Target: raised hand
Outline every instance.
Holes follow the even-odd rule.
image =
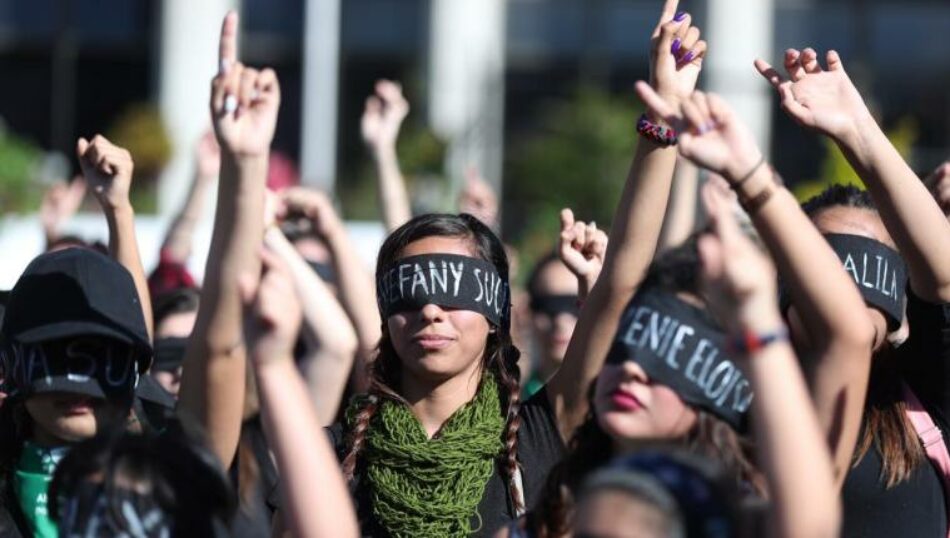
[[[270,67],[259,71],[245,66],[237,60],[237,37],[238,17],[235,12],[229,12],[222,25],[219,48],[220,69],[218,75],[212,80],[211,107],[214,128],[221,150],[236,158],[267,156],[274,134],[280,100],[280,90],[275,72]]]
[[[316,233],[322,237],[327,238],[343,229],[343,223],[330,200],[323,192],[303,187],[291,187],[281,192],[280,197],[285,212],[294,212],[301,213],[311,221]]]
[[[607,235],[596,227],[595,223],[588,224],[581,221],[575,221],[574,215],[571,209],[564,208],[560,213],[561,225],[558,254],[561,260],[578,279],[580,291],[580,297],[582,301],[599,276],[603,266],[608,239]]]
[[[771,329],[781,324],[776,299],[776,270],[767,255],[760,251],[740,229],[731,201],[719,187],[707,183],[702,190],[702,197],[711,225],[711,232],[699,237],[698,248],[702,267],[703,283],[710,301],[710,307],[733,331]]]
[[[395,145],[402,122],[409,112],[409,102],[403,97],[401,85],[395,82],[383,79],[378,81],[375,86],[375,94],[367,98],[361,122],[361,131],[364,142],[373,149]]]
[[[761,161],[762,155],[751,133],[722,99],[715,95],[697,91],[676,105],[663,98],[649,85],[641,81],[636,84],[637,92],[650,111],[657,117],[663,119],[678,132],[678,149],[681,155],[699,166],[720,174],[732,183],[740,180],[756,168]]]
[[[873,119],[863,99],[848,76],[839,55],[833,49],[826,53],[827,71],[819,63],[816,51],[807,47],[802,51],[788,49],[785,53],[784,63],[787,77],[783,77],[775,68],[762,59],[755,60],[755,67],[763,77],[767,79],[778,92],[783,110],[799,124],[814,129],[839,141],[853,135],[860,129],[863,122]]]
[[[197,178],[201,180],[211,180],[217,178],[220,170],[220,149],[213,130],[209,128],[201,137],[198,142],[195,149],[195,155],[197,167]]]
[[[77,175],[70,183],[59,181],[50,186],[44,193],[39,212],[41,221],[48,241],[55,240],[63,226],[77,211],[81,204],[86,193],[87,187],[86,181],[81,175]]]
[[[700,29],[692,25],[691,15],[684,12],[677,12],[678,0],[667,0],[665,4],[660,18],[651,36],[650,73],[651,84],[663,98],[675,105],[679,99],[685,99],[694,91],[707,47],[706,41],[700,39]]]
[[[246,275],[239,280],[239,287],[244,308],[245,334],[250,357],[259,367],[283,359],[293,359],[293,353],[302,319],[302,308],[297,298],[295,286],[289,269],[280,257],[266,248],[261,248],[261,257],[263,272],[259,282],[252,275]]]
[[[925,183],[946,216],[950,217],[950,160],[943,163],[939,166],[925,179]]]
[[[76,153],[84,177],[105,212],[130,205],[129,196],[134,165],[131,154],[125,149],[113,144],[101,135],[97,135],[89,141],[82,137],[77,140]]]
[[[459,212],[471,214],[488,226],[493,228],[497,226],[498,212],[498,201],[496,193],[488,183],[482,177],[478,169],[470,165],[466,171],[466,180],[463,188],[459,196]]]

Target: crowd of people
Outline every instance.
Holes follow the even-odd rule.
[[[195,180],[161,247],[159,264],[147,275],[140,258],[129,196],[135,156],[101,136],[76,141],[81,178],[49,189],[40,214],[48,244],[3,297],[0,354],[0,535],[25,537],[320,536],[664,537],[950,537],[950,162],[922,181],[889,142],[834,51],[787,50],[781,68],[756,59],[755,65],[791,120],[838,145],[865,187],[833,186],[800,206],[728,102],[696,88],[707,46],[691,16],[668,0],[650,37],[650,78],[635,85],[647,112],[631,121],[632,163],[608,231],[566,209],[552,226],[550,249],[515,285],[515,251],[498,237],[499,200],[475,169],[470,171],[455,214],[413,214],[395,145],[410,106],[397,83],[381,80],[366,103],[360,131],[376,165],[381,216],[387,232],[371,276],[327,194],[272,180],[271,147],[281,95],[275,71],[248,67],[237,59],[237,14],[228,13],[221,28],[219,70],[211,82],[210,113],[213,129],[198,142]],[[88,190],[93,193],[109,226],[108,246],[61,233]],[[187,272],[193,233],[211,188],[217,189],[212,238],[202,283]]]

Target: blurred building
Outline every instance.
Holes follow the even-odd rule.
[[[430,119],[437,129],[461,132],[473,141],[456,155],[458,162],[472,158],[486,163],[490,175],[500,175],[500,155],[490,150],[468,154],[475,148],[518,137],[532,130],[543,101],[568,95],[581,84],[603,85],[616,92],[631,93],[632,82],[647,75],[647,36],[654,24],[660,0],[471,0],[480,4],[458,7],[470,0],[339,0],[339,63],[335,117],[317,119],[331,123],[336,132],[336,177],[346,182],[365,155],[359,139],[359,117],[374,80],[381,77],[401,79],[413,104],[413,117]],[[70,153],[75,137],[105,130],[124,107],[151,100],[189,123],[190,138],[207,100],[207,84],[216,67],[208,42],[217,38],[219,14],[235,0],[0,0],[0,115],[12,129],[45,147]],[[944,0],[773,0],[771,41],[773,61],[785,47],[810,44],[820,50],[835,48],[841,53],[851,74],[872,97],[886,123],[904,115],[917,121],[919,135],[915,166],[923,170],[950,153],[950,39],[950,4]],[[242,57],[250,65],[272,65],[281,77],[283,100],[275,146],[299,160],[304,106],[304,38],[308,0],[242,0]],[[793,126],[771,105],[771,149],[776,165],[788,179],[815,176],[821,151],[819,143]],[[452,41],[455,35],[479,43],[472,65],[496,67],[501,75],[493,80],[490,67],[473,79],[484,85],[447,100],[453,81],[465,80],[467,64],[445,73],[434,57],[464,58],[469,49]],[[719,90],[742,94],[755,78],[751,55],[728,65],[749,65],[745,73],[728,71],[714,82]],[[194,39],[194,59],[171,88],[161,74],[169,71],[167,55],[188,58]],[[453,19],[443,11],[448,6],[470,16],[462,25],[440,33],[434,21]],[[737,18],[727,37],[737,41],[754,30],[749,21]],[[708,15],[703,7],[717,2],[684,2],[703,25]],[[482,106],[498,118],[472,117],[457,107]],[[180,157],[192,139],[177,141],[180,158],[177,176],[187,173],[187,156]],[[186,82],[196,88],[188,107],[168,103],[168,96],[177,91],[175,103],[189,98]],[[719,33],[730,30],[729,17],[715,22]]]

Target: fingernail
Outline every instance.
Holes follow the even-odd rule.
[[[238,102],[236,97],[232,95],[226,95],[224,101],[224,112],[229,114],[234,112],[238,106]]]
[[[681,47],[682,42],[679,38],[675,38],[672,43],[671,47],[671,51],[674,55],[678,53]]]
[[[680,21],[684,20],[688,13],[684,11],[680,11],[682,12],[679,12],[674,16],[673,21],[678,22],[682,22]]]
[[[682,57],[679,63],[684,64],[688,63],[692,61],[694,57],[694,53],[691,51],[689,51]]]

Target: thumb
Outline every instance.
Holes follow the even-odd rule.
[[[259,284],[259,280],[254,278],[250,273],[244,273],[239,275],[237,283],[238,286],[239,296],[243,305],[247,308],[251,307],[255,301],[257,293],[257,289]]]
[[[573,211],[569,208],[565,208],[560,211],[561,231],[564,232],[570,230],[574,227],[575,217],[574,219]]]
[[[89,142],[85,138],[81,137],[77,139],[76,151],[77,157],[81,162],[89,146]]]

